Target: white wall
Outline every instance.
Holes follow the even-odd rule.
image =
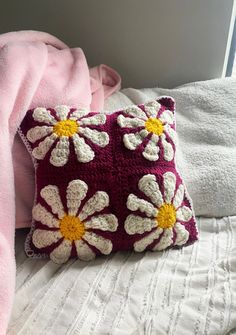
[[[71,46],[81,46],[84,50],[90,65],[105,63],[117,69],[123,77],[123,86],[148,87],[156,85],[170,87],[190,81],[202,80],[221,76],[223,69],[233,4],[234,0],[67,0],[19,0],[8,0],[0,2],[0,32],[23,29],[32,29],[46,31],[56,35]]]

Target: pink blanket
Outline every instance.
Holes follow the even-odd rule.
[[[0,163],[0,335],[5,334],[10,315],[14,295],[15,273],[14,242],[15,220],[15,214],[17,206],[17,215],[16,220],[17,226],[25,226],[30,217],[30,204],[33,192],[33,170],[31,161],[18,137],[14,138],[18,127],[28,109],[38,106],[51,106],[63,104],[88,107],[98,110],[103,107],[104,99],[120,87],[120,77],[115,71],[104,65],[89,70],[83,51],[79,48],[70,49],[63,43],[54,37],[46,33],[30,31],[23,31],[0,35]],[[15,200],[14,169],[17,195]]]

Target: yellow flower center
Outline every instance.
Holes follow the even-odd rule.
[[[145,123],[145,127],[148,132],[151,132],[159,136],[163,133],[164,130],[162,122],[159,119],[155,118],[149,118]]]
[[[69,240],[72,241],[81,239],[85,232],[85,228],[83,222],[81,222],[79,218],[74,216],[66,215],[60,220],[60,226],[59,224],[61,234],[62,234],[64,238]]]
[[[62,136],[66,136],[70,137],[74,135],[78,130],[79,126],[77,122],[73,120],[63,120],[56,123],[53,128],[53,132],[60,137]]]
[[[163,204],[159,209],[159,210],[158,214],[156,218],[157,222],[157,226],[164,229],[173,227],[176,221],[176,211],[173,205],[171,204]]]

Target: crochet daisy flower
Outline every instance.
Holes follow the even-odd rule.
[[[163,156],[166,161],[171,161],[174,156],[174,151],[173,147],[176,143],[176,134],[173,127],[174,123],[174,112],[160,107],[162,106],[157,101],[153,101],[143,105],[144,109],[134,106],[123,111],[124,115],[119,115],[117,121],[121,128],[127,128],[128,132],[123,137],[124,146],[130,150],[135,150],[142,144],[146,143],[145,148],[141,147],[143,157],[148,160],[152,161],[156,161],[159,159],[160,143],[161,143],[163,150]],[[135,132],[131,131],[135,130]]]
[[[155,175],[149,174],[143,176],[139,181],[138,186],[140,191],[143,192],[150,201],[138,198],[135,194],[129,194],[127,201],[127,206],[130,211],[138,211],[144,214],[146,216],[142,216],[131,214],[126,218],[125,225],[126,232],[131,235],[136,234],[145,235],[142,238],[134,243],[134,248],[136,252],[141,252],[151,245],[152,251],[163,250],[172,245],[180,246],[186,243],[189,238],[189,232],[185,227],[184,223],[189,221],[192,217],[192,212],[190,208],[183,205],[184,193],[184,187],[182,183],[176,188],[176,176],[171,172],[166,172],[163,176],[164,195],[161,192],[158,184]]]
[[[85,199],[88,189],[88,185],[83,181],[78,179],[70,182],[66,191],[67,211],[65,211],[60,197],[58,187],[53,185],[48,185],[41,190],[40,195],[51,209],[51,213],[39,203],[33,208],[33,218],[37,221],[41,223],[40,228],[35,229],[32,236],[32,241],[35,247],[41,249],[51,246],[56,243],[56,247],[50,252],[50,259],[59,264],[64,263],[69,259],[73,248],[75,248],[77,256],[82,260],[87,261],[92,260],[96,254],[91,246],[98,250],[103,254],[107,255],[111,253],[113,245],[110,240],[99,235],[99,231],[113,232],[117,230],[118,221],[115,215],[111,214],[97,214],[109,205],[109,197],[107,193],[102,191],[97,191],[91,198],[90,197],[80,209],[82,200]],[[96,229],[96,233],[92,230]]]
[[[105,124],[106,120],[106,116],[103,114],[97,114],[90,116],[87,115],[91,112],[85,109],[75,110],[63,105],[54,108],[54,113],[50,110],[41,107],[34,110],[32,115],[34,120],[44,125],[32,127],[27,133],[27,139],[32,143],[42,139],[38,145],[38,146],[33,149],[32,154],[37,160],[42,160],[53,145],[55,143],[57,143],[51,153],[50,160],[51,164],[58,167],[63,166],[67,163],[70,151],[70,140],[72,140],[78,161],[84,163],[91,161],[94,157],[94,152],[90,146],[85,142],[85,138],[88,139],[95,144],[101,147],[105,147],[109,142],[109,137],[107,133],[94,129],[90,129],[90,126],[95,126]]]

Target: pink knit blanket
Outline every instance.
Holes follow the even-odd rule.
[[[104,99],[112,93],[120,88],[120,77],[115,71],[104,65],[89,70],[83,51],[79,48],[70,49],[62,42],[47,33],[32,31],[22,31],[0,35],[0,157],[0,335],[5,334],[11,311],[14,296],[15,274],[14,237],[16,219],[15,218],[15,188],[14,184],[13,155],[16,151],[19,157],[23,148],[18,139],[14,141],[15,134],[27,110],[39,106],[54,106],[60,104],[65,104],[73,106],[79,106],[99,110],[103,107]],[[24,174],[23,168],[19,163],[15,171],[15,179]],[[22,191],[27,192],[28,184],[23,184]],[[25,151],[22,151],[23,160]]]

